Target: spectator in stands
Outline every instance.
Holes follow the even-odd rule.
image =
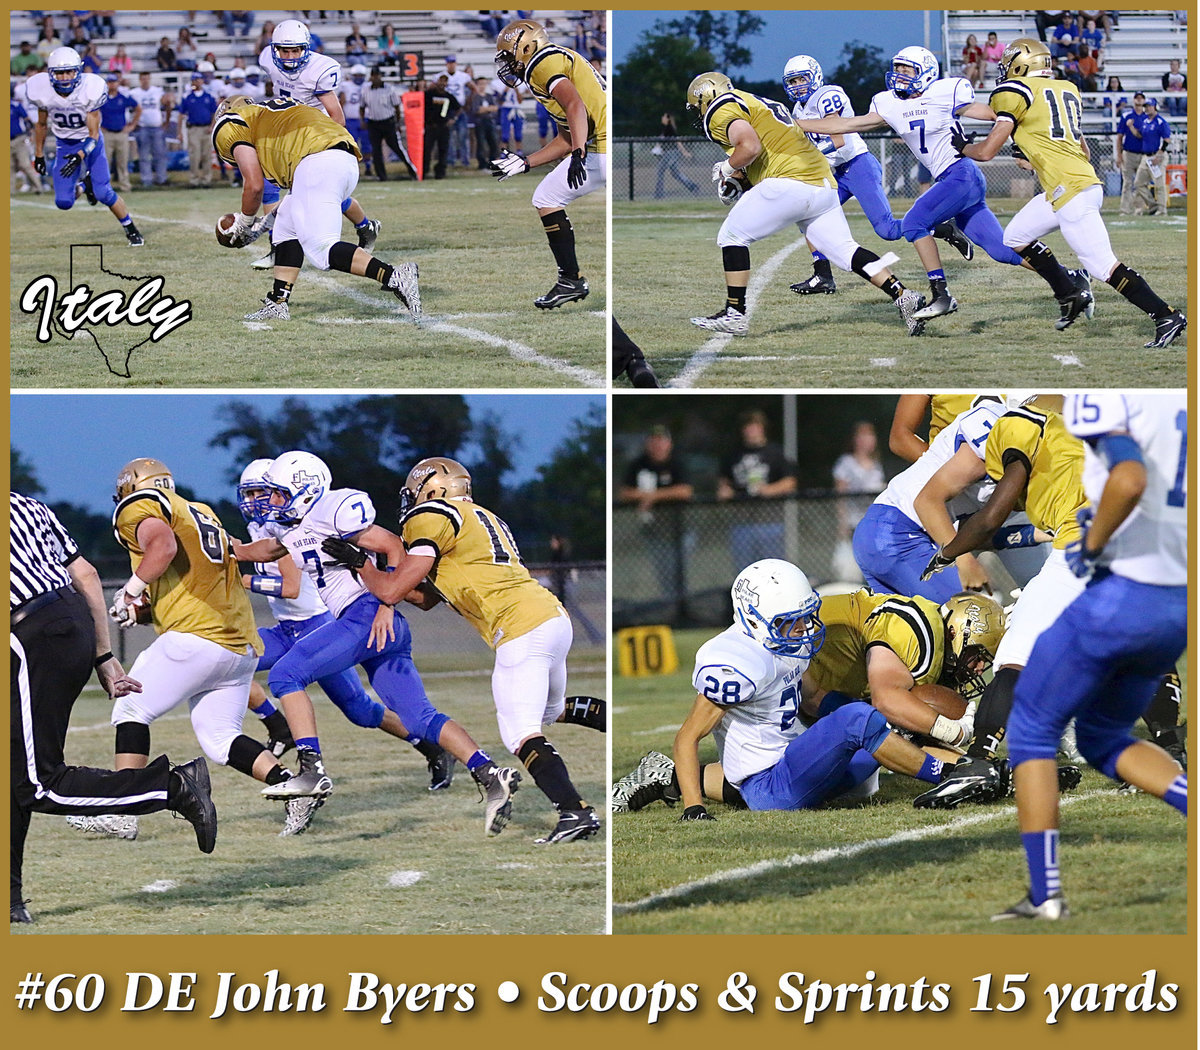
[[[177,40],[174,47],[175,57],[175,69],[187,71],[195,70],[199,58],[198,51],[188,28],[185,26],[180,28]]]
[[[1079,31],[1071,12],[1065,10],[1062,14],[1060,23],[1053,32],[1053,40],[1050,45],[1052,55],[1061,59],[1075,54],[1079,38]]]
[[[1102,105],[1106,114],[1111,115],[1116,121],[1129,107],[1128,98],[1123,94],[1124,89],[1119,76],[1110,76],[1104,89],[1106,93],[1102,101]]]
[[[1047,42],[1047,30],[1052,28],[1057,24],[1063,11],[1048,11],[1035,11],[1035,24],[1039,40],[1044,43]]]
[[[987,73],[993,73],[997,64],[1005,49],[1006,44],[998,39],[997,31],[989,31],[983,49]]]
[[[89,37],[83,23],[77,18],[72,18],[72,25],[69,29],[66,45],[73,48],[78,52],[82,54],[89,42]]]
[[[254,23],[254,12],[249,10],[236,10],[232,11],[219,11],[226,35],[232,38],[235,34],[235,23],[239,23],[241,27],[241,37],[247,37]]]
[[[313,53],[324,54],[325,48],[322,38],[314,31],[310,28],[310,47]]]
[[[1101,67],[1097,57],[1086,43],[1080,43],[1079,48],[1079,54],[1077,62],[1077,67],[1080,78],[1079,87],[1082,92],[1094,92],[1098,90],[1097,80]]]
[[[480,18],[480,28],[483,35],[491,41],[495,40],[506,23],[502,17],[505,12],[499,11],[482,10],[479,12]]]
[[[91,12],[92,33],[96,36],[102,36],[108,39],[112,39],[116,33],[115,20],[116,10],[95,10]]]
[[[377,41],[382,63],[390,65],[397,64],[402,51],[402,45],[396,36],[393,24],[387,23],[382,28]]]
[[[118,44],[115,53],[106,63],[106,67],[109,72],[116,72],[120,74],[127,74],[132,72],[132,60],[128,55],[124,44]]]
[[[1170,71],[1163,74],[1162,81],[1164,109],[1166,113],[1172,116],[1187,116],[1187,75],[1181,72],[1181,64],[1179,59],[1170,59]]]
[[[63,45],[61,37],[54,25],[52,16],[45,16],[36,46],[36,52],[41,58],[43,68],[51,52]]]
[[[1088,45],[1096,56],[1098,61],[1103,47],[1106,42],[1106,37],[1103,31],[1098,27],[1097,20],[1093,17],[1089,17],[1085,23],[1085,27],[1080,34],[1080,41]]]
[[[104,72],[102,61],[96,49],[96,44],[89,43],[84,51],[82,55],[84,71],[99,74]]]
[[[132,189],[129,170],[130,158],[130,135],[136,127],[141,114],[140,105],[132,95],[121,89],[121,72],[111,72],[106,75],[107,87],[107,99],[101,107],[101,123],[105,153],[112,179],[112,185],[121,193],[129,193]]]
[[[651,151],[659,156],[654,197],[660,200],[664,195],[665,176],[669,174],[692,194],[698,192],[699,186],[680,171],[679,164],[681,159],[691,159],[692,155],[678,139],[677,126],[671,113],[665,111],[660,119],[659,140]]]
[[[36,71],[42,67],[42,59],[33,49],[32,43],[28,40],[19,42],[19,54],[12,57],[10,64],[10,73],[19,76],[29,74]]]
[[[1122,190],[1119,210],[1121,215],[1132,215],[1134,208],[1134,186],[1137,173],[1144,155],[1139,125],[1143,115],[1145,96],[1139,91],[1133,96],[1132,109],[1123,113],[1120,118],[1116,140],[1115,162],[1122,175]]]
[[[366,37],[361,33],[359,25],[356,21],[352,26],[352,31],[345,39],[345,56],[347,65],[366,64],[368,60],[369,45]]]
[[[275,23],[271,21],[266,21],[263,25],[260,35],[255,45],[255,54],[260,56],[264,49],[269,48],[272,44],[272,40],[275,27]]]
[[[487,77],[477,77],[474,83],[474,91],[467,97],[467,107],[469,118],[474,130],[477,166],[481,170],[490,169],[490,162],[499,156],[499,148],[496,124],[496,116],[498,112],[498,98],[490,92]]]
[[[138,153],[138,167],[142,186],[165,185],[167,181],[167,162],[165,141],[163,104],[164,93],[161,87],[151,84],[151,73],[143,71],[139,73],[139,86],[129,92],[141,108],[136,127],[133,131]]]
[[[1156,98],[1146,98],[1138,129],[1141,133],[1142,157],[1135,178],[1135,203],[1134,214],[1165,215],[1167,211],[1167,193],[1165,176],[1167,143],[1170,137],[1170,123],[1158,113]]]
[[[1104,42],[1111,41],[1111,30],[1117,23],[1117,12],[1095,11],[1082,11],[1078,12],[1080,24],[1085,25],[1093,21],[1103,32]]]
[[[862,579],[853,551],[852,539],[855,528],[873,502],[873,498],[884,490],[887,483],[878,446],[878,437],[874,424],[869,421],[856,422],[851,434],[848,449],[834,463],[832,474],[835,490],[846,497],[838,500],[839,538],[833,557],[833,574],[837,579],[855,582]]]
[[[678,588],[678,556],[675,524],[678,520],[672,512],[655,512],[659,505],[687,503],[693,499],[694,490],[682,461],[674,452],[671,432],[667,426],[659,424],[652,427],[645,439],[642,454],[627,465],[618,496],[620,503],[636,505],[640,533],[659,583],[662,596],[673,596]],[[681,537],[685,552],[696,537],[686,534]]]
[[[979,45],[975,34],[969,34],[962,50],[962,76],[966,78],[974,88],[980,88],[984,87],[984,73],[986,66],[983,49]]]
[[[212,83],[213,75],[217,69],[217,59],[214,52],[210,51],[205,53],[204,57],[197,65],[197,69],[206,73],[206,82]]]
[[[160,40],[160,44],[155,56],[156,64],[159,70],[165,72],[177,70],[176,55],[174,50],[170,45],[169,37],[163,36]]]

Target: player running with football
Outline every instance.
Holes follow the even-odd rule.
[[[31,75],[26,84],[28,102],[38,108],[38,120],[34,127],[35,169],[40,176],[48,174],[43,150],[51,123],[56,143],[56,156],[51,163],[56,205],[61,210],[71,210],[76,200],[78,183],[82,180],[89,203],[103,203],[122,225],[129,247],[143,246],[145,242],[121,198],[112,187],[102,132],[100,109],[108,97],[105,81],[94,73],[84,72],[82,57],[71,47],[60,47],[50,53],[46,71]]]
[[[1094,307],[1086,272],[1065,270],[1042,241],[1034,241],[1018,253],[1006,245],[1001,224],[985,203],[986,180],[976,164],[960,156],[954,148],[953,133],[960,117],[986,119],[992,111],[985,105],[975,101],[974,87],[963,77],[940,78],[937,58],[924,47],[905,47],[892,58],[885,80],[888,89],[872,97],[870,113],[859,116],[797,121],[800,128],[807,133],[844,134],[890,127],[906,144],[918,162],[929,168],[935,184],[918,198],[902,220],[902,235],[914,245],[931,282],[931,302],[914,316],[924,321],[954,312],[959,305],[950,292],[933,234],[939,223],[953,219],[962,232],[996,261],[1032,269],[1049,284],[1063,311],[1055,327],[1064,328]]]
[[[555,285],[533,302],[538,309],[551,309],[588,297],[589,285],[579,270],[574,231],[566,211],[568,204],[607,185],[607,96],[604,78],[581,54],[551,42],[539,22],[520,20],[507,25],[497,37],[496,76],[512,89],[525,85],[556,122],[558,135],[526,158],[506,150],[491,165],[492,173],[500,182],[545,164],[556,164],[536,188],[531,201],[541,220],[559,273]]]
[[[854,242],[839,202],[835,181],[828,161],[805,135],[799,132],[784,105],[735,89],[727,75],[710,71],[694,78],[686,91],[687,109],[697,117],[706,136],[725,151],[728,159],[714,166],[713,175],[720,200],[732,209],[718,232],[717,243],[721,249],[727,294],[725,306],[712,316],[690,318],[693,325],[711,331],[744,337],[749,331],[746,299],[750,273],[750,245],[795,223],[814,246],[844,270],[851,270],[886,293],[895,304],[911,336],[919,335],[925,324],[916,318],[924,299],[908,289],[886,268],[897,256],[880,257]]]
[[[1104,191],[1090,160],[1090,151],[1080,125],[1083,106],[1078,89],[1068,81],[1054,79],[1048,46],[1034,39],[1019,39],[1008,45],[998,63],[998,84],[991,94],[986,114],[970,114],[996,123],[985,140],[972,143],[959,133],[954,144],[962,156],[978,161],[991,160],[1010,138],[1032,165],[1045,192],[1031,199],[1013,218],[1003,232],[1004,244],[1028,259],[1039,250],[1040,238],[1057,228],[1090,274],[1100,277],[1155,322],[1155,337],[1144,344],[1145,348],[1165,348],[1175,341],[1188,325],[1185,315],[1162,300],[1140,274],[1116,259],[1101,214]],[[1065,306],[1060,328],[1071,323]]]
[[[882,183],[882,168],[859,134],[809,136],[829,162],[837,180],[841,205],[854,196],[878,237],[886,241],[896,241],[902,238],[902,224],[893,214]],[[855,113],[849,97],[839,85],[825,84],[821,65],[809,55],[796,55],[787,61],[782,80],[787,96],[795,103],[792,113],[795,120],[833,115],[853,117]],[[802,295],[836,293],[836,287],[829,260],[811,246],[814,272],[807,280],[791,285],[791,290]],[[969,261],[973,256],[973,245],[950,219],[934,227],[933,235],[947,241]]]

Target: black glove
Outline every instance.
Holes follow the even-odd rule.
[[[360,570],[366,563],[368,556],[366,551],[352,543],[338,537],[327,537],[322,544],[322,550],[336,562],[354,570]]]
[[[688,806],[679,819],[681,822],[690,821],[711,821],[716,820],[707,811],[704,805]]]
[[[585,151],[581,149],[572,150],[567,176],[568,187],[573,190],[582,186],[587,179],[587,174],[585,160]]]
[[[1027,160],[1026,156],[1021,149],[1017,146],[1015,142],[1010,142],[1011,157],[1017,160]]]
[[[36,172],[40,175],[45,176],[47,173],[47,168],[44,156],[39,156],[34,158],[33,164]]]
[[[976,134],[973,132],[969,135],[965,133],[961,126],[958,122],[953,122],[951,129],[951,139],[952,147],[957,154],[962,156],[966,146],[970,144],[975,140]]]
[[[63,177],[68,178],[74,175],[79,168],[82,162],[82,158],[81,154],[77,153],[69,156],[63,164],[60,170]]]

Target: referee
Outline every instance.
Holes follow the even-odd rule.
[[[213,852],[218,821],[210,795],[209,773],[203,757],[173,769],[164,755],[145,768],[114,771],[65,765],[63,749],[72,707],[94,670],[111,698],[142,690],[140,684],[128,677],[110,649],[103,592],[98,575],[49,507],[15,492],[10,493],[11,800],[10,923],[33,922],[22,894],[22,863],[31,812],[86,815],[150,813],[170,808],[194,824],[201,852]]]
[[[400,109],[401,101],[399,93],[394,86],[384,83],[381,71],[377,65],[371,71],[369,85],[361,89],[360,103],[372,149],[372,157],[376,178],[381,182],[389,179],[385,161],[384,145],[389,145],[407,168],[412,178],[416,179],[417,175],[408,153],[400,143],[397,136],[401,113]]]

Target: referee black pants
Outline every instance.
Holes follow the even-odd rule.
[[[397,121],[392,118],[382,121],[368,120],[366,123],[372,151],[372,161],[376,176],[383,181],[387,181],[388,177],[383,148],[385,143],[393,150],[408,169],[411,176],[415,179],[416,173],[406,151],[399,141],[397,135]]]
[[[58,600],[50,602],[19,622],[10,632],[11,666],[11,858],[10,862],[11,904],[22,901],[22,866],[24,846],[32,812],[85,815],[150,813],[166,809],[170,766],[166,756],[160,756],[143,769],[115,771],[68,765],[64,763],[64,743],[73,705],[93,673],[95,634],[89,609],[83,597],[64,588]]]

